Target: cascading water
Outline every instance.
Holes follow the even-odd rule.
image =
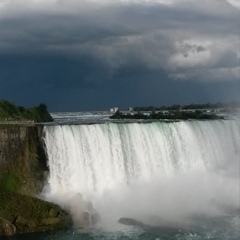
[[[46,197],[63,205],[64,197],[70,194],[80,194],[87,200],[91,200],[103,219],[115,222],[119,217],[130,217],[157,216],[171,221],[181,219],[190,214],[204,214],[217,215],[223,207],[230,209],[239,208],[239,152],[240,130],[239,119],[233,120],[195,121],[137,123],[112,123],[85,125],[67,125],[45,126],[44,131],[44,136],[49,163],[50,172]]]

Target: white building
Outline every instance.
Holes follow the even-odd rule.
[[[113,107],[115,108],[110,108],[110,112],[112,113],[116,113],[119,109],[118,107]]]

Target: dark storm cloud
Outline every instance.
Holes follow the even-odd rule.
[[[237,49],[239,45],[239,9],[223,0],[201,1],[190,0],[178,1],[174,4],[120,3],[101,3],[81,1],[26,1],[6,1],[0,11],[0,97],[15,99],[25,104],[30,99],[35,102],[42,101],[48,101],[53,110],[57,105],[55,99],[66,108],[75,102],[75,106],[84,109],[83,102],[92,109],[110,105],[106,103],[122,105],[119,99],[127,106],[140,103],[144,105],[149,104],[155,105],[159,102],[170,104],[185,100],[194,102],[194,96],[191,92],[196,86],[203,91],[209,82],[211,88],[216,90],[212,99],[221,99],[220,92],[222,96],[228,98],[222,92],[223,86],[229,86],[229,90],[225,87],[226,92],[232,92],[239,80],[239,60],[240,54]],[[195,100],[201,102],[201,98],[197,98],[195,93]],[[206,100],[212,98],[202,94]],[[22,86],[22,92],[15,93]]]

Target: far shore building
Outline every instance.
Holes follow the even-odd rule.
[[[119,109],[118,107],[113,107],[115,108],[110,108],[110,112],[112,113],[116,113]]]

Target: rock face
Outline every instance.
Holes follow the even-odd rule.
[[[7,220],[0,217],[0,236],[12,236],[16,234],[16,228],[12,223]]]
[[[191,232],[191,230],[190,229],[186,229],[180,226],[168,226],[168,224],[164,225],[154,226],[149,225],[135,219],[131,218],[121,218],[117,221],[120,223],[126,225],[137,227],[144,229],[144,231],[148,231],[152,233],[156,233],[159,235],[164,236],[168,236],[169,239],[169,236],[176,236],[176,234],[181,235]]]
[[[132,218],[121,218],[117,221],[120,223],[125,225],[136,226],[143,228],[144,227],[148,225],[142,223],[142,222]]]
[[[86,230],[91,229],[94,225],[100,221],[100,217],[96,210],[95,210],[91,201],[85,201],[82,197],[82,195],[78,193],[79,194],[75,194],[72,198],[68,199],[68,201],[65,207],[69,212],[71,215],[73,223],[73,226],[77,228],[81,228]]]
[[[44,177],[46,176],[47,166],[45,153],[41,139],[42,139],[42,126],[29,126],[21,125],[8,124],[4,125],[0,125],[0,189],[13,190],[28,195],[34,196],[39,193],[42,189],[44,181]]]
[[[85,212],[81,213],[79,217],[80,219],[80,221],[78,221],[78,226],[82,228],[88,229],[92,227],[100,221],[100,217],[98,213],[96,212]]]
[[[77,205],[73,204],[71,208],[65,208],[70,212],[72,216],[54,204],[43,201],[35,197],[41,192],[48,174],[47,160],[44,149],[44,144],[42,140],[42,134],[43,126],[39,125],[9,124],[0,124],[0,215],[1,219],[0,230],[0,236],[4,236],[24,233],[35,232],[67,227],[71,225],[78,227],[89,229],[101,219],[90,202],[85,204],[79,195],[77,199],[73,199]],[[76,210],[79,206],[79,202],[85,206],[80,210]]]
[[[57,209],[53,208],[52,207],[49,211],[49,217],[53,218],[57,217],[58,213]]]
[[[17,193],[0,191],[0,236],[10,236],[16,234],[45,231],[48,230],[63,228],[70,226],[71,222],[69,214],[56,205],[33,197],[24,195]],[[53,212],[55,216],[53,218]]]
[[[42,220],[42,224],[45,226],[58,224],[60,221],[60,219],[56,217],[55,218],[49,217],[50,218],[45,218]]]
[[[68,214],[63,210],[54,204],[41,200],[35,197],[37,195],[41,192],[48,172],[47,163],[42,138],[42,133],[43,127],[41,126],[22,124],[0,124],[0,219],[0,236],[10,236],[16,234],[43,231],[47,230],[68,227],[71,221]]]
[[[16,219],[14,224],[16,225],[25,226],[27,224],[27,220],[21,216],[18,216],[17,219]]]

